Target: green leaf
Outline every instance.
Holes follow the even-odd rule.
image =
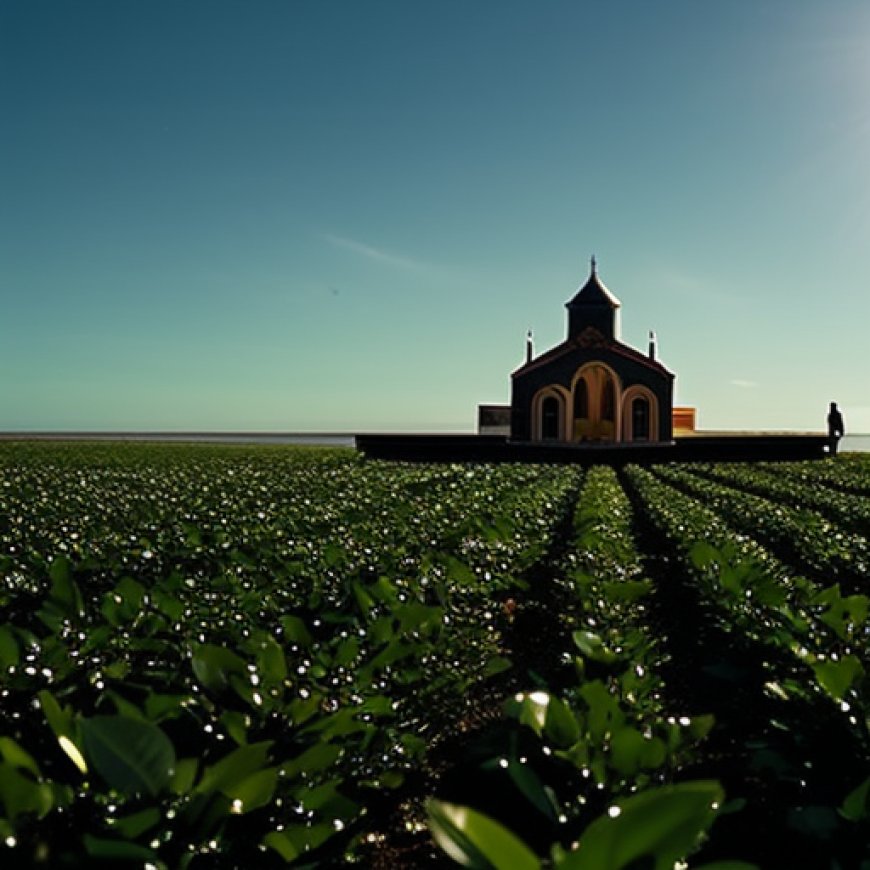
[[[323,550],[323,560],[327,567],[334,567],[342,563],[347,561],[347,554],[343,548],[335,544],[327,544]]]
[[[627,726],[615,731],[611,738],[611,763],[618,772],[625,776],[634,776],[641,767],[646,742],[642,734],[634,728]]]
[[[580,689],[580,695],[588,706],[587,727],[592,738],[597,741],[602,740],[607,732],[619,727],[624,722],[624,714],[620,711],[618,703],[605,686],[600,680],[585,682]]]
[[[113,590],[105,594],[101,611],[111,623],[115,625],[132,620],[141,613],[143,603],[145,596],[145,588],[136,581],[129,577],[123,577]]]
[[[822,687],[836,700],[842,700],[857,678],[863,674],[864,670],[859,659],[854,655],[847,655],[836,661],[826,660],[817,662],[812,665],[817,679]]]
[[[304,773],[308,774],[321,772],[332,766],[343,755],[343,750],[339,746],[327,743],[320,742],[310,747],[295,758],[280,765],[285,775],[293,779]]]
[[[136,813],[116,819],[111,828],[129,839],[135,839],[158,824],[162,820],[162,815],[159,809],[154,806]]]
[[[195,789],[199,793],[206,793],[210,791],[219,791],[226,794],[237,787],[245,780],[265,767],[267,755],[273,741],[264,741],[239,747],[206,769],[200,782]]]
[[[144,713],[134,704],[126,699],[118,693],[112,690],[106,690],[106,697],[111,700],[119,714],[127,716],[135,719],[148,720]]]
[[[144,705],[146,717],[150,720],[156,722],[166,718],[171,718],[183,712],[186,704],[191,701],[191,695],[169,695],[152,692],[146,697]]]
[[[82,752],[82,747],[75,733],[75,728],[71,711],[67,708],[62,709],[52,694],[47,690],[42,690],[37,694],[41,708],[62,749],[73,762],[82,774],[87,772],[87,765]]]
[[[394,606],[398,600],[396,587],[388,578],[381,576],[374,583],[369,586],[369,592],[376,600],[388,605]]]
[[[11,666],[16,666],[19,661],[19,647],[12,629],[6,625],[0,625],[0,671],[4,672]]]
[[[373,598],[361,583],[354,581],[351,585],[353,595],[359,609],[363,615],[367,615],[375,606],[375,602]]]
[[[380,774],[376,784],[382,787],[393,789],[401,787],[405,781],[405,775],[402,771],[396,770],[388,770]]]
[[[550,694],[541,690],[519,694],[508,702],[508,707],[510,714],[516,717],[521,724],[526,725],[533,729],[538,736],[542,735],[546,721],[547,711],[550,701]]]
[[[293,615],[285,615],[279,620],[283,629],[284,636],[289,643],[293,644],[297,644],[305,648],[310,647],[313,642],[313,638],[304,622],[300,617]]]
[[[487,678],[494,676],[507,670],[513,666],[513,662],[508,658],[501,656],[491,656],[487,661],[484,668],[484,677]]]
[[[351,636],[341,641],[333,657],[333,665],[340,667],[346,667],[356,660],[359,653],[360,646],[358,638]]]
[[[245,662],[237,655],[224,647],[208,644],[204,644],[194,649],[191,661],[193,670],[197,678],[205,688],[217,693],[222,692],[231,686],[231,676],[247,676],[247,668]]]
[[[441,628],[443,616],[443,608],[425,605],[417,602],[413,602],[408,604],[396,606],[393,611],[394,615],[399,621],[400,632],[409,632],[418,630],[424,633]]]
[[[580,651],[584,655],[593,660],[608,664],[614,661],[616,657],[604,644],[600,636],[592,632],[585,630],[579,630],[572,633],[572,637],[576,646]]]
[[[72,564],[65,556],[54,557],[49,567],[49,576],[52,582],[49,600],[66,616],[72,619],[76,619],[84,615],[84,607],[81,593],[72,576]]]
[[[248,742],[247,737],[248,717],[239,711],[227,710],[220,715],[220,721],[229,734],[237,744],[243,745]]]
[[[515,760],[509,760],[507,768],[508,774],[513,782],[528,801],[551,822],[555,822],[557,818],[557,810],[550,792],[546,788],[537,774],[532,767]]]
[[[565,702],[554,696],[550,696],[546,711],[544,726],[544,735],[559,748],[568,748],[580,739],[580,727],[572,710]]]
[[[602,583],[602,590],[607,600],[615,602],[633,602],[650,594],[652,586],[649,580],[633,581],[624,580],[626,581],[610,581]]]
[[[721,559],[721,555],[713,546],[708,543],[703,541],[698,541],[690,548],[690,558],[695,568],[704,569],[715,563]]]
[[[301,852],[291,836],[285,831],[273,831],[266,835],[263,840],[264,844],[276,851],[285,862],[289,863],[299,856]]]
[[[151,598],[156,608],[165,615],[174,623],[180,621],[184,615],[185,605],[178,598],[159,588],[155,588],[151,590]]]
[[[3,760],[0,764],[0,802],[4,809],[4,816],[14,820],[17,816],[33,813],[42,819],[52,808],[54,803],[52,789],[48,784],[36,782],[29,776],[24,774],[19,767]]]
[[[120,715],[112,716],[98,716],[81,720],[81,732],[84,751],[93,768],[102,776],[109,786],[127,795],[146,793],[154,797],[168,785],[172,776],[175,762],[175,751],[171,742],[159,727],[151,723]]]
[[[473,868],[495,868],[499,870],[538,870],[541,865],[536,855],[515,835],[497,822],[471,808],[430,799],[427,804],[430,831],[438,844],[452,859],[463,866]]]
[[[715,717],[711,714],[706,714],[691,717],[690,722],[687,729],[691,737],[696,740],[700,740],[706,737],[715,725]]]
[[[271,636],[266,635],[261,642],[256,654],[258,670],[262,679],[268,684],[280,684],[287,678],[287,666],[283,649]]]
[[[361,676],[365,675],[365,679],[369,679],[369,673],[380,670],[416,652],[417,647],[398,638],[394,638],[387,646],[376,655],[371,660],[360,673]]]
[[[86,833],[83,837],[86,853],[95,858],[116,861],[134,861],[139,862],[143,861],[154,864],[158,861],[154,851],[138,844],[125,841],[102,838],[98,838]]]
[[[581,837],[578,848],[566,856],[560,867],[570,870],[621,870],[642,859],[649,859],[652,863],[644,864],[656,870],[672,870],[675,862],[683,858],[694,849],[700,836],[711,825],[723,796],[721,786],[714,781],[694,781],[649,790],[617,802],[612,811],[592,822]]]
[[[451,581],[463,586],[475,585],[480,581],[474,571],[466,564],[455,557],[451,556],[445,557],[447,577]]]
[[[329,819],[337,819],[347,820],[357,815],[360,806],[339,792],[338,787],[343,784],[341,779],[334,779],[313,787],[303,786],[294,790],[294,794],[306,810],[317,812]]]
[[[174,794],[181,795],[187,794],[192,790],[199,764],[198,758],[184,758],[177,761],[170,783],[170,789]]]
[[[870,776],[856,788],[849,792],[839,810],[840,814],[845,818],[851,821],[860,821],[866,819],[870,813]]]
[[[655,770],[665,765],[667,758],[667,748],[663,740],[657,737],[650,739],[645,739],[640,758],[640,764],[642,768],[649,770]]]
[[[278,773],[278,767],[269,767],[256,772],[238,782],[231,783],[222,788],[221,792],[233,802],[232,813],[245,813],[266,805],[271,801],[277,781]]]
[[[335,835],[336,830],[330,822],[310,825],[289,825],[280,832],[271,832],[265,836],[263,842],[278,853],[286,861],[292,861],[297,857],[318,847]]]
[[[25,751],[16,741],[9,737],[4,736],[0,738],[0,755],[6,762],[19,769],[27,771],[37,778],[41,776],[39,769],[35,761],[30,754]]]

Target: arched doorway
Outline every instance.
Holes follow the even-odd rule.
[[[571,405],[571,396],[565,388],[557,384],[551,384],[539,390],[533,397],[531,405],[531,440],[565,441],[567,437],[566,431],[567,423],[570,419]]]
[[[613,370],[603,363],[596,362],[584,365],[576,373],[573,382],[573,414],[572,425],[568,428],[574,441],[610,442],[618,440],[620,409],[620,386],[618,378]]]
[[[573,430],[572,434],[574,440],[588,440],[591,431],[589,397],[589,387],[586,378],[581,376],[576,382],[574,387],[573,414]]]
[[[559,400],[554,396],[551,395],[544,398],[541,404],[541,436],[542,440],[558,440],[559,436]]]
[[[632,385],[625,390],[622,402],[622,440],[626,442],[655,442],[659,440],[659,432],[660,420],[658,400],[651,390],[647,387],[642,385]]]
[[[631,405],[632,431],[632,441],[648,441],[650,437],[650,411],[649,402],[646,397],[638,396],[632,400]]]

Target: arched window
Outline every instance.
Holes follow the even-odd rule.
[[[644,397],[637,397],[632,400],[631,406],[632,424],[632,439],[635,441],[648,441],[650,436],[650,408],[649,401]]]
[[[557,440],[559,437],[559,401],[553,396],[546,396],[541,403],[541,436],[543,440]]]
[[[585,378],[581,377],[576,383],[574,393],[574,417],[576,421],[589,418],[589,395],[588,386]]]
[[[615,420],[615,390],[612,378],[607,377],[603,386],[601,398],[601,420],[612,422]]]

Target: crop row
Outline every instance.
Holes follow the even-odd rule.
[[[870,530],[870,496],[865,497],[820,485],[812,481],[813,475],[808,471],[804,473],[802,482],[797,485],[793,476],[772,467],[763,468],[755,467],[749,468],[736,464],[712,464],[691,466],[692,472],[778,503],[792,504],[797,500],[803,508],[819,513],[842,530],[864,535]]]
[[[454,745],[483,687],[512,686],[502,723],[480,734],[452,779],[454,790],[429,803],[428,827],[449,855],[477,866],[595,868],[675,865],[710,827],[727,831],[709,854],[718,858],[741,852],[727,832],[789,831],[801,838],[791,855],[828,854],[846,867],[865,859],[870,792],[864,663],[869,657],[868,543],[853,516],[868,465],[854,460],[778,466],[713,466],[574,470],[561,467],[365,463],[350,451],[76,445],[0,446],[0,839],[14,863],[128,863],[158,867],[236,867],[369,861],[383,836],[390,806],[424,797],[410,792],[440,745]],[[824,483],[789,495],[787,480]],[[742,824],[739,798],[762,821]],[[521,631],[549,635],[536,646]],[[530,661],[509,660],[534,646]],[[760,793],[740,794],[750,780]]]
[[[757,467],[762,470],[773,472],[793,481],[797,492],[804,493],[815,487],[822,486],[847,493],[866,497],[870,496],[870,469],[865,456],[858,454],[847,454],[839,457],[835,463],[820,463],[816,461],[809,461],[789,463],[759,463]]]
[[[527,843],[547,854],[552,867],[584,869],[626,866],[645,855],[666,866],[692,849],[699,833],[715,820],[714,804],[723,798],[718,783],[689,781],[673,784],[682,766],[697,754],[697,746],[713,725],[713,717],[676,714],[664,697],[661,674],[663,656],[660,641],[652,632],[646,603],[653,591],[633,539],[631,506],[612,469],[598,466],[588,471],[572,520],[569,542],[553,579],[564,595],[570,647],[561,652],[568,668],[558,684],[519,693],[507,703],[506,716],[518,727],[479,763],[502,776],[474,807],[436,801],[430,803],[430,826],[447,852],[472,866],[537,868],[542,864]],[[520,792],[525,802],[518,812],[505,811],[504,794],[512,789]]]
[[[154,463],[150,451],[60,447],[23,458],[7,447],[2,480],[2,570],[0,658],[5,726],[0,748],[0,787],[5,809],[2,835],[21,855],[59,861],[86,853],[93,859],[145,861],[157,866],[283,861],[303,853],[342,854],[364,835],[371,796],[399,786],[445,723],[460,717],[467,688],[510,665],[500,654],[498,597],[516,586],[526,565],[538,558],[576,475],[564,470],[451,466],[424,468],[364,464],[349,452],[178,450]]]
[[[867,654],[867,611],[869,600],[864,596],[841,596],[837,586],[822,587],[791,570],[753,538],[736,533],[709,501],[696,499],[674,488],[668,481],[636,467],[629,472],[632,483],[640,490],[650,519],[669,540],[700,587],[717,606],[727,612],[730,626],[738,626],[755,640],[776,646],[813,668],[820,688],[840,702],[847,694],[854,701],[859,699],[851,685],[861,673],[860,658]]]
[[[795,505],[754,495],[716,481],[701,477],[681,468],[659,466],[656,471],[662,478],[698,498],[711,510],[729,522],[735,530],[758,539],[780,554],[783,559],[801,567],[803,572],[824,582],[838,582],[850,592],[863,592],[870,576],[870,541],[863,535],[848,531],[799,502]]]
[[[841,861],[842,866],[857,866],[858,856],[866,860],[866,798],[869,782],[867,721],[870,710],[863,687],[867,642],[868,597],[861,595],[842,596],[837,585],[821,587],[790,570],[754,539],[733,531],[714,499],[696,499],[675,487],[670,470],[652,473],[633,467],[626,476],[638,496],[646,519],[661,539],[663,551],[672,553],[670,582],[684,585],[697,600],[694,624],[683,626],[685,631],[699,633],[696,645],[699,661],[693,666],[683,663],[693,682],[719,685],[713,698],[724,692],[734,696],[733,702],[717,701],[713,711],[727,718],[725,748],[744,746],[720,775],[733,780],[732,785],[742,790],[750,776],[756,787],[746,795],[744,813],[757,817],[754,824],[771,838],[776,830],[789,832],[772,848],[758,852],[765,867],[772,861],[805,861],[808,867],[821,860]]]
[[[672,466],[650,472],[630,467],[624,474],[636,509],[609,469],[590,471],[575,512],[572,539],[555,583],[576,591],[574,649],[563,654],[575,664],[573,678],[518,695],[507,712],[542,741],[549,757],[560,760],[568,770],[545,765],[523,746],[538,778],[525,789],[536,829],[542,822],[530,807],[542,793],[555,795],[567,831],[550,850],[550,863],[560,867],[625,867],[642,855],[657,866],[669,866],[688,852],[698,832],[712,823],[710,783],[684,780],[695,771],[713,772],[728,783],[731,800],[723,814],[724,835],[713,840],[711,855],[750,854],[764,866],[865,866],[867,861],[868,779],[868,706],[863,688],[869,598],[805,576],[766,547],[772,541],[795,561],[827,540],[817,526],[839,544],[835,552],[845,567],[863,541],[808,510],[760,498]],[[537,867],[540,859],[523,846],[532,835],[515,822],[500,828],[465,806],[434,804],[431,827],[448,852],[473,866],[509,867],[522,854],[522,866]],[[670,800],[687,800],[673,815],[691,836],[666,848],[672,829],[658,811]],[[707,702],[718,717],[673,715],[674,703],[695,709]],[[689,739],[710,732],[711,746],[673,743],[684,721]],[[652,829],[660,835],[661,853],[640,832]],[[842,571],[856,581],[864,568]],[[636,530],[643,531],[643,550],[637,550]],[[507,752],[500,761],[513,766],[515,759]],[[581,779],[570,777],[572,766],[580,770]],[[737,861],[714,866],[747,867]],[[483,807],[498,819],[498,807]],[[753,472],[743,474],[747,489]],[[608,852],[604,842],[621,845]]]

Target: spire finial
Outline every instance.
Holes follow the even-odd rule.
[[[596,274],[596,270],[597,264],[595,255],[593,254],[591,257],[591,270],[592,274]]]

